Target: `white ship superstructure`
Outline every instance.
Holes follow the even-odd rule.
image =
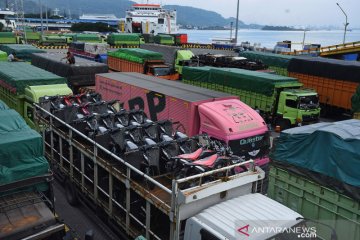
[[[176,22],[177,22],[177,17],[176,10],[166,10],[162,8],[160,4],[133,4],[131,10],[126,11],[125,27],[125,31],[129,33],[151,33],[155,35],[162,33],[168,34],[173,33],[177,33],[178,29]]]
[[[11,11],[8,9],[0,9],[0,23],[2,23],[4,27],[9,29],[10,30],[15,30],[17,26],[15,20],[11,20],[7,18],[10,17],[14,18],[15,16],[15,12]]]

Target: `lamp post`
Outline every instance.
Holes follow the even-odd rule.
[[[239,0],[237,2],[237,14],[235,28],[235,45],[237,44],[238,34],[238,30],[239,14]]]
[[[344,10],[343,10],[339,4],[340,3],[336,3],[337,5],[343,13],[345,16],[346,21],[344,25],[345,26],[343,40],[343,44],[345,44],[345,39],[347,28],[347,27],[349,24],[347,20],[348,19],[347,15]]]
[[[39,0],[40,9],[40,13],[41,25],[41,38],[43,35],[43,15],[42,8],[42,4],[41,0]]]

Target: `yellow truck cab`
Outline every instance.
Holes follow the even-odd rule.
[[[34,110],[33,103],[39,103],[39,99],[42,97],[47,96],[64,95],[68,95],[72,94],[72,90],[66,85],[68,84],[58,84],[54,85],[46,85],[32,86],[28,86],[25,90],[24,109],[23,114],[22,114],[27,124],[33,128],[35,128],[34,117]]]

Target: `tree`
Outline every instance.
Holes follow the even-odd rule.
[[[3,31],[4,27],[3,23],[0,22],[0,31]]]
[[[86,31],[105,32],[116,32],[116,29],[107,25],[107,24],[99,22],[95,23],[76,23],[71,26],[70,30],[75,32]]]

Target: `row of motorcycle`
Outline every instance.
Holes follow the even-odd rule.
[[[71,126],[113,153],[125,160],[125,161],[146,174],[152,176],[166,175],[176,179],[180,179],[193,175],[213,170],[234,164],[244,161],[240,157],[233,155],[231,149],[218,140],[212,139],[205,134],[190,137],[177,129],[171,120],[152,121],[141,109],[126,110],[121,108],[118,101],[104,101],[98,93],[90,93],[67,96],[54,96],[41,98],[40,106],[67,124]],[[226,174],[233,174],[246,169],[244,168],[236,168],[227,173],[222,172],[209,177],[205,177],[205,181],[211,181]],[[64,125],[59,122],[53,121],[54,125],[60,128]],[[45,113],[43,117],[49,117]],[[76,132],[73,137],[77,137]]]

